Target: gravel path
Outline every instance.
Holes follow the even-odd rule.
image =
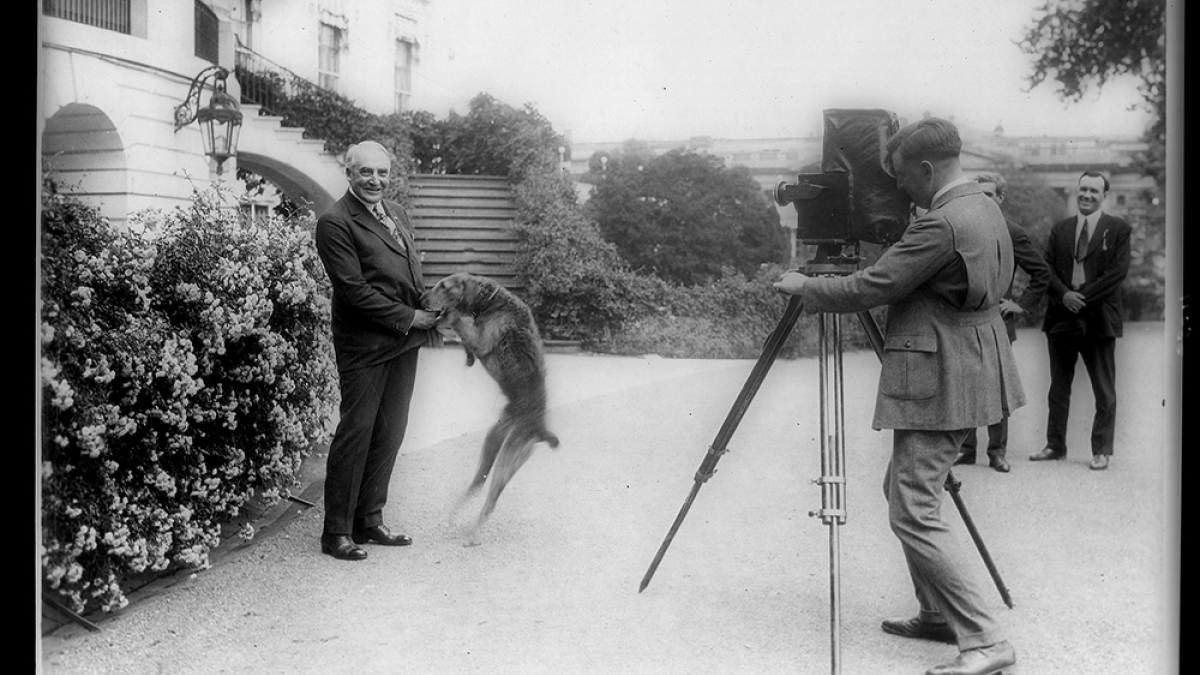
[[[764,383],[712,480],[706,483],[649,587],[639,595],[637,585],[693,483],[694,474],[752,366],[751,361],[697,361],[549,354],[551,428],[563,439],[557,452],[542,446],[509,486],[476,548],[462,545],[478,502],[455,514],[449,511],[474,468],[480,441],[502,402],[481,368],[464,369],[461,352],[450,348],[423,354],[414,427],[395,474],[387,520],[417,541],[410,549],[369,548],[370,559],[356,564],[319,554],[320,508],[295,511],[279,531],[225,557],[219,564],[102,620],[99,634],[68,626],[41,640],[42,668],[51,674],[373,673],[531,674],[830,673],[829,529],[807,512],[819,508],[816,365],[813,360],[779,361]],[[1177,449],[1166,451],[1162,323],[1128,325],[1116,353],[1121,400],[1114,460],[1109,472],[1089,472],[1086,440],[1092,399],[1082,367],[1077,378],[1067,460],[1046,465],[1026,461],[1043,443],[1046,387],[1045,342],[1038,331],[1023,330],[1015,346],[1030,404],[1011,419],[1010,475],[997,474],[983,465],[956,468],[968,507],[1016,603],[1005,609],[979,558],[976,571],[1017,649],[1021,675],[1155,675],[1168,672],[1165,616],[1178,595],[1164,586],[1169,571],[1165,477],[1178,469]],[[917,673],[953,657],[954,647],[885,636],[878,621],[916,610],[899,546],[888,529],[880,487],[891,434],[869,430],[879,366],[873,353],[849,353],[845,359],[849,521],[841,530],[842,672],[867,675]],[[957,514],[947,516],[970,546]]]

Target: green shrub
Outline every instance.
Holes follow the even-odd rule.
[[[315,440],[328,433],[336,399],[336,378],[328,325],[328,285],[308,231],[301,223],[276,220],[246,225],[208,196],[198,196],[191,210],[137,214],[129,231],[115,231],[92,209],[47,189],[43,196],[41,273],[42,481],[42,569],[46,589],[67,599],[78,612],[94,603],[108,612],[126,604],[124,584],[135,575],[177,567],[205,567],[209,550],[219,543],[219,532],[255,494],[271,505],[294,483],[296,471]]]
[[[603,240],[595,224],[585,218],[575,203],[575,196],[569,180],[553,174],[533,173],[516,185],[514,192],[518,213],[514,227],[520,239],[516,268],[520,270],[525,282],[524,294],[545,337],[578,340],[593,344],[641,312],[657,281],[640,277],[628,270],[611,244]]]
[[[656,287],[657,294],[643,299],[643,303],[654,308],[629,321],[596,348],[610,352],[624,354],[657,354],[662,356],[684,358],[758,358],[767,339],[782,319],[789,297],[777,292],[772,285],[785,269],[778,265],[763,265],[755,276],[749,279],[727,268],[722,277],[710,284],[699,286],[664,285]],[[780,352],[781,359],[816,355],[819,347],[819,328],[815,313],[805,312],[798,319]],[[869,348],[870,344],[857,318],[847,314],[843,320],[843,347],[847,349]]]

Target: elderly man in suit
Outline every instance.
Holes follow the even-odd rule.
[[[830,312],[861,312],[884,304],[888,307],[883,360],[873,427],[894,429],[892,455],[883,481],[891,528],[901,542],[919,605],[917,617],[883,621],[883,631],[905,637],[957,643],[960,655],[953,661],[930,669],[926,675],[994,675],[1015,663],[1016,655],[968,571],[972,568],[941,514],[945,482],[967,432],[994,423],[1026,402],[999,307],[1012,279],[1014,264],[1010,238],[1000,208],[963,174],[959,160],[961,142],[956,127],[943,119],[927,118],[901,129],[888,143],[887,152],[898,185],[927,213],[916,219],[874,265],[848,276],[812,277],[789,271],[774,285],[782,291],[802,296],[807,307]]]
[[[382,520],[395,460],[405,434],[421,345],[437,344],[436,315],[419,308],[424,287],[420,260],[407,215],[399,204],[383,199],[390,181],[391,157],[381,144],[367,141],[351,147],[344,158],[349,189],[345,195],[318,218],[315,233],[316,247],[332,285],[332,331],[340,388],[340,418],[329,449],[325,487],[325,512],[321,551],[340,560],[364,560],[368,554],[359,545],[407,546],[413,542],[409,536],[392,533]]]
[[[1016,266],[1027,274],[1028,280],[1018,299],[1014,299],[1011,289],[1001,302],[1000,309],[1010,341],[1016,341],[1016,319],[1018,315],[1032,313],[1041,301],[1049,284],[1050,270],[1030,238],[1019,225],[1010,220],[1005,221],[1011,239]],[[990,468],[1005,474],[1011,470],[1006,458],[1008,431],[1008,417],[987,427],[988,437],[987,453]],[[994,172],[981,172],[974,177],[984,194],[1001,206],[1004,200],[1007,182],[1001,174]],[[962,450],[954,465],[975,464],[978,441],[977,430],[972,430],[968,435]]]
[[[1049,409],[1045,448],[1029,458],[1034,461],[1061,460],[1067,455],[1066,432],[1072,384],[1077,361],[1081,356],[1090,379],[1095,400],[1095,412],[1091,431],[1092,470],[1107,470],[1113,451],[1117,397],[1115,387],[1115,339],[1121,336],[1123,329],[1121,287],[1129,270],[1131,228],[1124,220],[1102,212],[1102,206],[1110,188],[1107,177],[1097,172],[1084,172],[1078,180],[1077,201],[1078,213],[1055,224],[1048,239],[1045,258],[1053,273],[1048,292],[1050,300],[1043,324],[1048,343],[1051,379],[1048,397]]]

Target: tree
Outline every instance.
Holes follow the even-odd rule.
[[[1006,179],[1005,197],[1001,207],[1005,217],[1020,225],[1033,240],[1039,251],[1043,249],[1048,239],[1050,231],[1054,223],[1068,215],[1068,206],[1062,195],[1050,187],[1039,173],[1031,168],[1012,165],[1005,165],[998,170]]]
[[[630,141],[618,152],[612,153],[596,180],[597,185],[587,204],[587,214],[597,222],[604,237],[615,245],[621,256],[633,268],[651,272],[663,279],[689,285],[703,284],[722,277],[723,268],[730,268],[745,276],[752,276],[763,263],[785,262],[789,253],[785,231],[780,225],[776,210],[769,204],[749,172],[743,168],[726,169],[719,158],[677,149],[657,157],[646,145]],[[599,165],[599,158],[593,158],[592,167]]]
[[[468,115],[462,116],[452,112],[441,126],[440,157],[434,158],[444,173],[454,174],[507,176],[517,181],[530,173],[555,171],[558,159],[557,149],[566,144],[565,139],[553,129],[551,123],[530,104],[518,109],[503,103],[486,94],[479,94],[470,101]]]
[[[1145,136],[1150,148],[1140,160],[1146,175],[1152,176],[1160,187],[1165,185],[1166,69],[1165,0],[1046,0],[1018,44],[1025,53],[1033,57],[1033,73],[1028,77],[1031,89],[1051,77],[1059,83],[1058,95],[1065,101],[1078,101],[1093,82],[1099,88],[1115,76],[1131,75],[1141,79],[1140,90],[1153,117]]]

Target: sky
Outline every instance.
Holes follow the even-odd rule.
[[[531,104],[574,143],[685,139],[696,135],[723,138],[795,137],[821,133],[825,108],[885,108],[910,121],[927,113],[953,119],[958,125],[988,132],[1001,124],[1007,135],[1141,135],[1149,118],[1141,109],[1129,110],[1141,101],[1134,78],[1112,80],[1101,91],[1092,86],[1080,102],[1066,103],[1057,98],[1053,81],[1028,90],[1031,59],[1016,45],[1043,0],[627,0],[438,0],[430,4],[428,40],[422,45],[417,81],[419,107],[442,117],[452,109],[464,113],[472,96],[484,92],[513,107]]]

